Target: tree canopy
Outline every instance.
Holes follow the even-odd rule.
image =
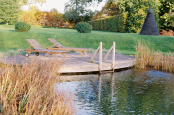
[[[91,16],[95,13],[92,12],[92,10],[85,8],[89,5],[90,1],[86,0],[70,0],[68,1],[70,2],[66,3],[65,8],[65,15],[64,13],[65,17],[65,20],[68,21],[76,23],[82,21],[88,21],[93,17]]]
[[[40,11],[40,9],[36,6],[30,6],[29,9],[29,11]]]
[[[50,11],[50,12],[57,13],[58,13],[58,10],[56,8],[52,8]]]
[[[104,18],[105,15],[110,16],[116,15],[119,14],[127,14],[126,24],[126,28],[125,32],[132,32],[139,33],[143,24],[150,5],[152,5],[152,7],[157,25],[159,29],[170,29],[169,26],[172,28],[171,25],[174,25],[174,0],[112,0],[108,2],[107,2],[100,12],[99,12],[93,16],[93,20],[101,18]],[[113,10],[115,12],[112,12],[112,8]]]
[[[20,5],[24,5],[38,3],[36,2],[40,3],[43,3],[47,1],[45,0],[13,0],[16,2]]]
[[[174,12],[174,0],[160,0],[161,4],[160,9],[159,7],[160,11],[160,14],[159,12],[160,18],[161,29],[165,29],[163,30],[170,29],[174,29],[174,27],[170,27],[168,26],[172,24],[170,23],[174,23],[174,18],[173,20],[174,16],[173,17],[172,12]]]
[[[20,11],[19,6],[16,2],[13,1],[15,0],[0,0],[0,22],[5,22],[6,24],[11,23],[13,23],[17,22],[17,21],[19,14]]]
[[[115,1],[108,1],[105,5],[100,12],[95,13],[92,18],[92,20],[103,18],[107,16],[113,16],[118,14],[119,12],[119,10],[118,5],[119,7],[118,3],[117,5]]]

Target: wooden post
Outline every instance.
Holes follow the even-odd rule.
[[[91,63],[93,63],[93,60],[97,53],[99,52],[99,64],[98,69],[100,74],[101,74],[102,68],[102,42],[100,42],[100,44],[98,48],[95,52],[93,56],[91,57],[90,62]]]
[[[113,48],[112,61],[112,67],[114,73],[114,71],[115,59],[115,42],[113,42]]]
[[[99,56],[99,72],[101,75],[102,65],[102,42],[100,42],[100,46],[98,47],[100,47]]]

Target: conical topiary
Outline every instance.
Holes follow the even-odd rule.
[[[147,15],[141,30],[140,34],[145,35],[159,35],[159,32],[156,22],[153,12],[152,6],[150,5]]]

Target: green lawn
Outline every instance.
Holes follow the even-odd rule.
[[[97,49],[99,45],[99,42],[103,42],[103,49],[108,49],[112,46],[112,42],[115,41],[116,43],[116,51],[120,53],[130,55],[134,55],[135,53],[135,48],[134,48],[138,40],[139,41],[143,41],[141,42],[147,44],[148,47],[152,49],[161,51],[165,53],[166,52],[170,52],[168,51],[174,52],[174,37],[158,36],[151,36],[141,35],[133,33],[121,33],[111,32],[97,31],[93,31],[90,33],[79,33],[74,29],[51,28],[44,28],[41,26],[32,26],[30,31],[28,32],[19,32],[15,31],[14,26],[15,25],[7,25],[9,26],[4,25],[0,25],[0,52],[8,52],[12,50],[17,50],[21,49],[22,50],[29,47],[29,44],[24,40],[27,39],[36,39],[44,48],[49,47],[53,44],[48,41],[48,38],[53,38],[55,39],[63,45],[67,47],[89,48],[93,49]]]

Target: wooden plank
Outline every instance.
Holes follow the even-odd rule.
[[[50,48],[52,47],[46,49],[55,50],[64,50],[77,51],[85,51],[89,49],[76,48]]]
[[[95,61],[94,63],[89,63],[89,61],[93,53],[89,53],[88,56],[86,56],[82,58],[80,54],[76,53],[67,53],[66,55],[66,59],[61,67],[59,71],[61,73],[69,73],[86,72],[96,72],[100,71],[98,69],[99,65],[99,61]],[[23,55],[17,55],[16,58],[13,56],[5,57],[1,60],[1,58],[0,57],[0,61],[2,61],[2,63],[11,63],[15,64],[16,63],[23,64],[23,62],[30,62],[28,61],[38,58],[36,59],[46,60],[50,60],[54,59],[54,56],[49,56],[47,57],[42,55],[41,53],[39,57],[37,57],[33,54],[32,54],[27,58]],[[115,60],[114,69],[119,69],[133,66],[135,64],[136,60],[134,56],[130,56],[118,54],[115,54]],[[109,55],[108,58],[110,61],[110,63],[106,62],[102,62],[102,72],[105,71],[111,71],[112,69],[111,70],[112,55]],[[62,57],[61,53],[58,53],[57,56],[57,58],[61,58]],[[28,51],[33,51],[35,52],[37,50],[30,50]],[[96,59],[99,60],[99,56],[97,56]],[[14,59],[17,59],[15,61],[14,63]]]
[[[46,49],[57,50],[64,50],[75,51],[79,52],[83,57],[83,53],[82,52],[86,53],[84,54],[87,55],[86,50],[90,50],[86,48],[71,48],[65,47],[59,43],[54,39],[52,38],[47,39],[56,46],[55,47],[51,47]]]
[[[100,63],[88,63],[90,64],[83,62],[78,62],[81,64],[77,64],[77,62],[75,59],[74,63],[68,64],[70,63],[66,63],[67,59],[68,61],[68,56],[65,61],[65,64],[60,68],[59,72],[62,73],[71,73],[86,72],[96,72],[100,71],[98,69],[98,64]],[[135,64],[135,60],[126,60],[124,61],[123,61],[119,63],[115,63],[114,68],[114,69],[118,69],[130,67],[134,65]],[[110,70],[112,71],[110,64],[106,63],[103,63],[102,70],[102,71],[106,71]],[[117,60],[118,62],[121,60]]]
[[[66,51],[60,50],[62,51],[58,50],[54,50],[44,49],[37,50],[29,49],[24,49],[24,51],[34,52],[38,52],[49,53],[53,53],[51,54],[56,53],[66,53],[70,51]]]
[[[91,58],[89,62],[92,63],[93,63],[93,60],[100,49],[100,46],[99,46]]]
[[[104,58],[105,61],[113,49],[113,46],[112,46]]]
[[[57,47],[60,48],[66,48],[54,39],[53,38],[49,38],[47,39]]]
[[[41,49],[45,49],[34,39],[26,39],[26,40],[33,48],[37,50]]]

